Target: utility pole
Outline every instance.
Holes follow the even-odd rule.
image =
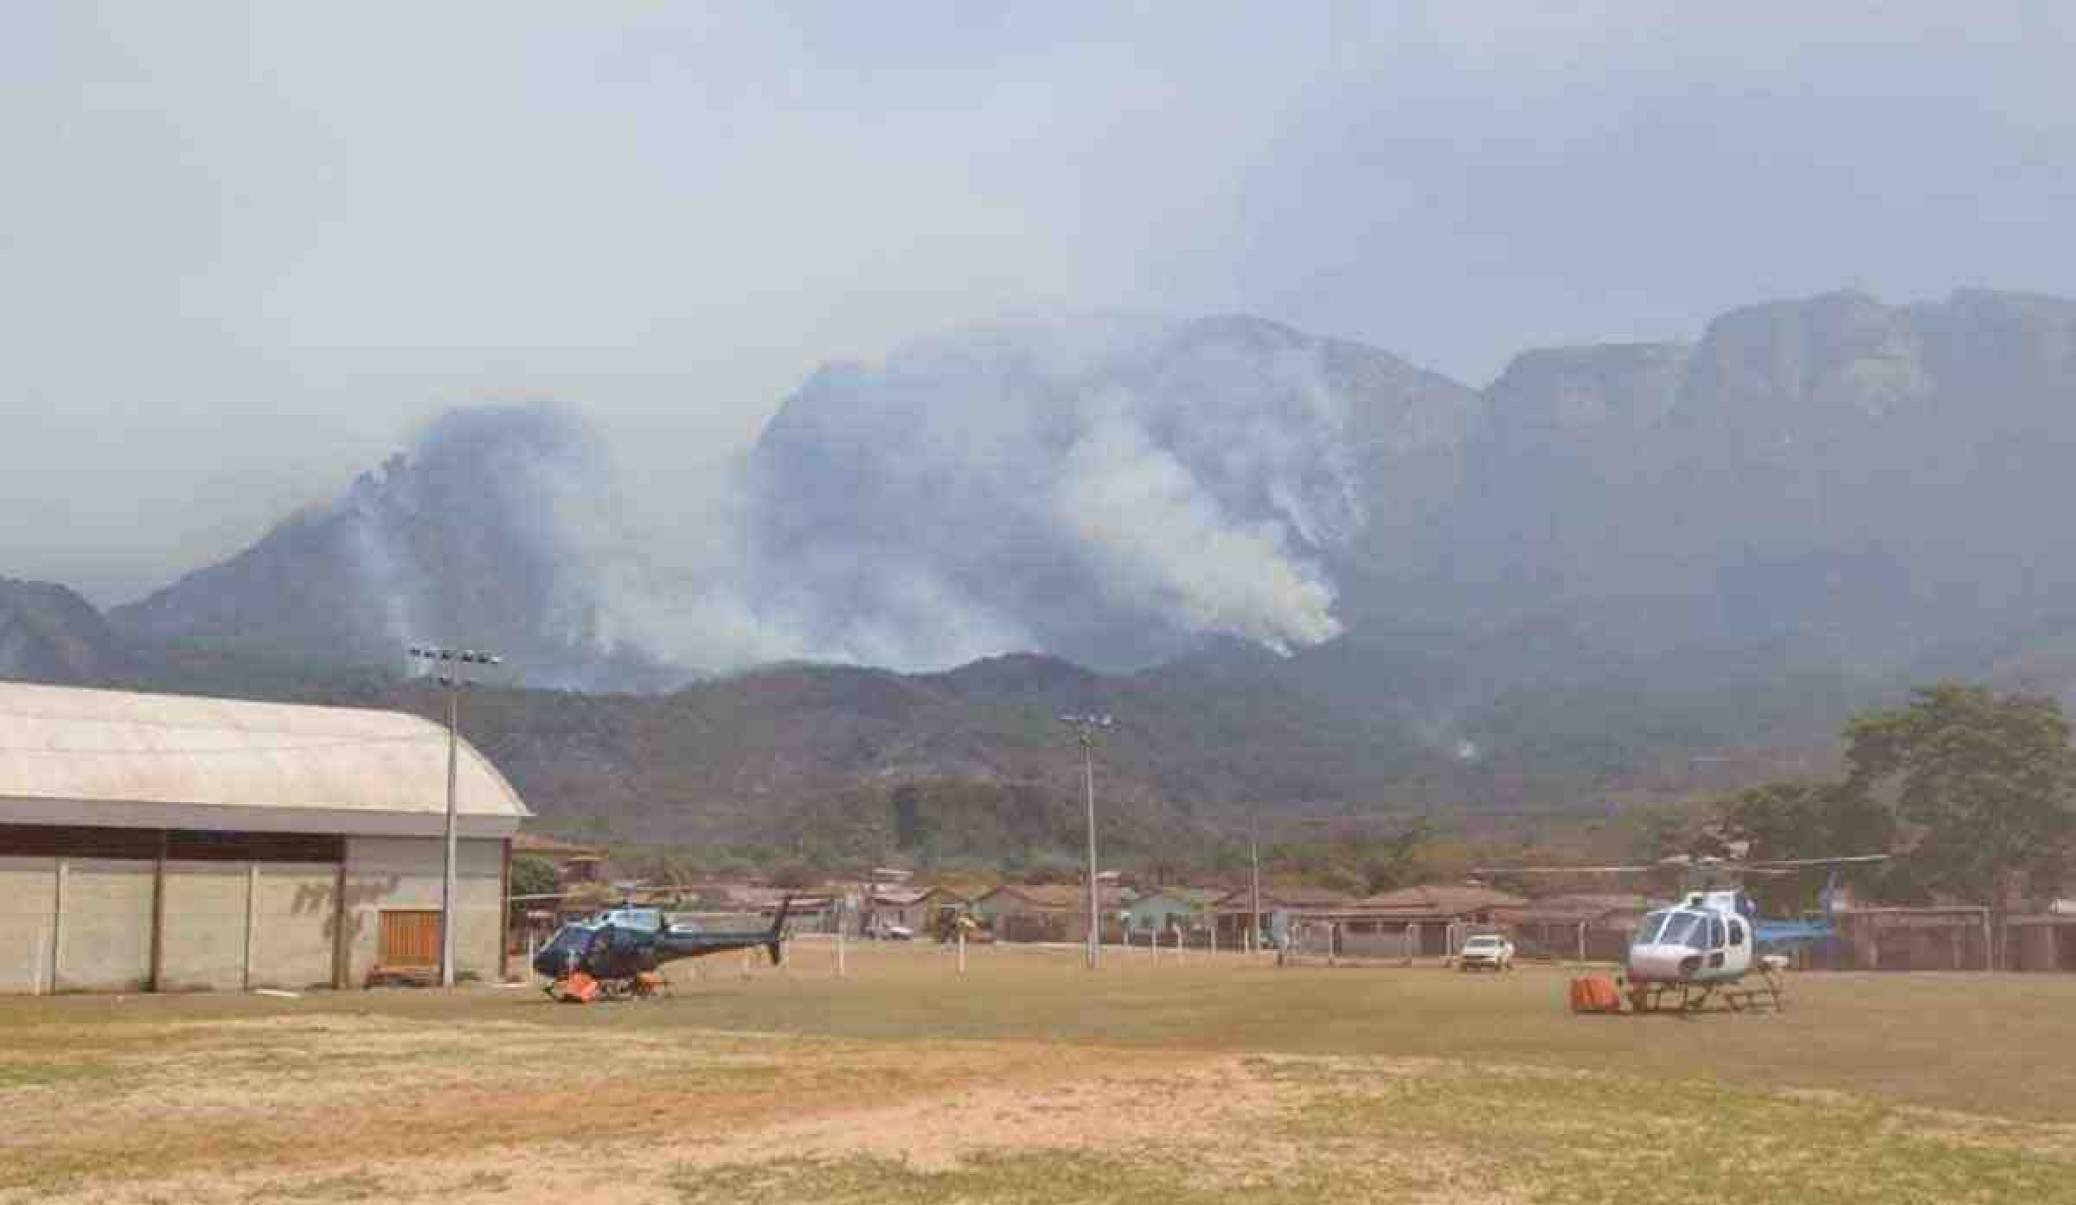
[[[1089,970],[1098,969],[1101,933],[1100,929],[1101,917],[1099,907],[1098,872],[1092,753],[1096,731],[1109,729],[1113,724],[1111,715],[1071,714],[1058,717],[1061,722],[1075,728],[1084,756],[1087,815],[1087,893],[1088,924],[1086,961]]]
[[[1250,810],[1250,849],[1251,893],[1249,927],[1246,948],[1251,954],[1257,950],[1259,942],[1260,918],[1260,868],[1258,848],[1258,810]]]
[[[447,687],[447,720],[448,742],[444,836],[444,865],[442,898],[440,983],[451,989],[456,983],[455,933],[456,926],[458,819],[457,796],[458,772],[458,731],[460,719],[460,695],[468,665],[501,665],[501,658],[485,652],[413,645],[408,652],[413,659],[437,667],[437,680]],[[509,906],[505,901],[499,901],[500,908]]]

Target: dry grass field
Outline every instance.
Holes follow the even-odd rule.
[[[1740,1202],[2076,1202],[2076,976],[1810,975],[1794,978],[1783,1015],[1580,1019],[1563,1011],[1563,971],[1530,968],[1496,978],[1435,969],[1284,968],[1194,955],[1181,966],[1119,951],[1092,977],[1074,951],[976,947],[966,976],[934,945],[853,948],[848,978],[833,978],[828,947],[801,942],[786,969],[745,973],[732,957],[679,980],[674,999],[577,1008],[522,990],[0,1001],[0,1202],[839,1202],[1647,1202],[1717,1198]]]

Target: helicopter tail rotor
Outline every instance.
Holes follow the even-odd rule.
[[[776,915],[768,938],[765,944],[771,964],[775,966],[781,965],[783,954],[782,947],[784,930],[793,896],[789,894],[782,899],[781,906]]]

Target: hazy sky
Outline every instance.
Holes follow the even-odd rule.
[[[1481,385],[1521,346],[1598,338],[1689,337],[1723,307],[1853,285],[1902,301],[1973,284],[2076,293],[2076,21],[2068,4],[1500,2],[1413,4],[859,4],[107,5],[11,4],[0,41],[0,392],[12,416],[0,449],[0,574],[56,578],[119,602],[250,541],[292,506],[328,496],[439,408],[479,397],[563,396],[603,423],[651,510],[705,506],[712,473],[813,365],[981,317],[1093,308],[1247,311],[1367,341]]]

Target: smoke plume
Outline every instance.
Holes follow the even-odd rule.
[[[287,522],[249,551],[125,610],[126,623],[175,635],[219,634],[394,664],[408,644],[430,641],[493,648],[530,684],[589,689],[660,689],[695,675],[796,658],[934,669],[1008,651],[1043,651],[1106,669],[1150,664],[1211,638],[1240,638],[1280,652],[1328,639],[1340,631],[1329,564],[1362,528],[1367,487],[1350,460],[1350,388],[1335,383],[1323,343],[1267,323],[1235,319],[1176,324],[1110,318],[968,331],[907,346],[879,365],[830,365],[783,405],[734,477],[660,531],[635,526],[607,448],[575,410],[545,403],[453,410],[329,506]]]
[[[1150,663],[1210,636],[1236,637],[1282,651],[1338,633],[1328,561],[1363,525],[1362,486],[1347,451],[1348,399],[1330,385],[1321,342],[1266,323],[1234,318],[1173,325],[1126,319],[1092,319],[1077,323],[983,329],[911,346],[877,367],[837,366],[820,373],[775,416],[751,458],[748,496],[752,591],[820,654],[924,668],[1009,649],[1038,649],[1104,667]]]

